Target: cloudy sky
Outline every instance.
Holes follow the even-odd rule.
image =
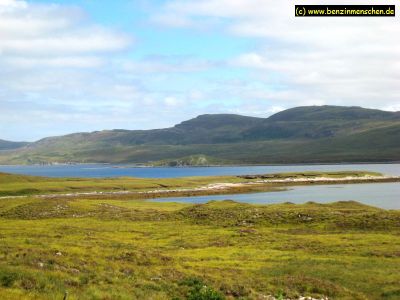
[[[203,113],[233,113],[264,117],[287,108],[304,105],[352,105],[389,110],[400,110],[400,24],[398,18],[294,18],[294,0],[127,0],[109,1],[87,0],[0,0],[0,139],[33,141],[43,137],[75,132],[120,128],[129,129],[146,129],[170,126]],[[332,0],[329,4],[343,4],[343,2]],[[308,3],[317,4],[323,1],[316,0]],[[384,4],[397,4],[389,1]]]

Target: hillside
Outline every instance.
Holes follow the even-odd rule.
[[[326,106],[308,106],[304,107],[297,107],[280,112],[267,119],[274,121],[308,121],[312,120],[316,121],[331,120],[341,120],[345,121],[360,120],[392,120],[400,118],[400,112],[390,112],[373,109],[368,109],[360,107]]]
[[[228,164],[302,163],[313,162],[363,162],[400,160],[400,113],[352,107],[326,106],[295,107],[266,118],[259,118],[228,114],[210,115],[202,115],[169,128],[150,130],[111,130],[72,134],[64,136],[46,138],[20,149],[0,154],[0,163],[82,162],[141,163],[148,163],[172,165],[188,165],[201,161],[190,157],[206,157],[210,164]]]
[[[24,142],[14,142],[3,140],[0,139],[0,150],[10,150],[20,148],[30,143]]]

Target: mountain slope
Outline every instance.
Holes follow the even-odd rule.
[[[20,148],[30,143],[24,142],[14,142],[3,140],[0,139],[0,150],[10,150]]]
[[[353,107],[335,106],[330,106],[327,105],[323,106],[312,106],[296,107],[277,113],[269,118],[270,121],[313,121],[336,120],[348,121],[357,120],[389,120],[398,119],[400,116],[400,112],[389,112],[380,110],[351,106]]]
[[[356,107],[320,106],[292,108],[267,118],[258,118],[224,114],[220,115],[202,115],[169,128],[150,130],[113,130],[71,134],[66,136],[47,138],[6,154],[0,154],[0,163],[79,162],[146,163],[152,161],[172,160],[188,164],[199,160],[186,158],[200,155],[207,156],[212,163],[291,163],[314,162],[383,161],[400,160],[400,114],[396,112],[387,112]]]

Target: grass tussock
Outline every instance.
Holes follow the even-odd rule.
[[[0,206],[0,294],[2,299],[63,299],[67,292],[68,299],[179,299],[201,300],[242,299],[264,299],[271,295],[278,299],[311,296],[319,298],[327,296],[331,299],[399,299],[400,234],[400,212],[383,210],[353,202],[340,202],[329,204],[310,203],[298,205],[288,203],[276,205],[252,205],[226,201],[195,205],[171,203],[154,203],[141,200],[92,198],[82,197],[45,199],[29,198],[19,199],[1,199]]]

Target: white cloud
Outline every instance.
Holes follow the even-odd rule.
[[[277,106],[273,106],[269,108],[268,112],[272,114],[278,113],[279,112],[285,110],[285,108],[283,107]]]
[[[160,34],[151,38],[148,46],[143,36],[138,45],[142,58],[133,59],[129,48],[133,39],[122,32],[96,24],[82,9],[66,5],[42,4],[32,1],[0,0],[0,124],[1,138],[16,139],[30,139],[72,132],[118,128],[136,129],[163,128],[203,113],[234,113],[264,117],[284,109],[300,105],[332,104],[374,107],[390,110],[399,110],[400,82],[400,40],[396,38],[400,33],[400,28],[395,18],[331,18],[294,18],[294,1],[250,0],[195,0],[167,1],[166,5],[153,10],[152,23],[162,24],[162,30],[151,31],[154,27],[146,28],[146,34]],[[200,29],[202,34],[197,37],[218,43],[218,37],[225,35],[220,45],[211,45],[219,52],[214,56],[196,49],[196,45],[183,45],[177,56],[172,53],[191,34],[195,35]],[[222,51],[231,45],[222,44],[229,39],[244,39],[241,48],[230,49],[229,54],[242,49],[240,54],[232,56]],[[156,47],[162,43],[178,43],[171,47]],[[207,39],[208,29],[213,35]],[[242,46],[249,41],[248,48]],[[208,56],[221,59],[207,59]]]
[[[395,105],[390,105],[383,108],[388,111],[392,111],[397,112],[395,111],[400,111],[400,104],[393,104]]]
[[[12,11],[16,9],[26,8],[27,7],[27,3],[25,1],[7,0],[0,0],[0,12],[3,12]]]
[[[161,10],[165,15],[173,15],[186,21],[188,27],[195,28],[197,19],[204,23],[208,19],[219,26],[212,29],[229,32],[233,37],[257,38],[260,46],[231,60],[231,66],[253,70],[253,79],[263,83],[268,86],[280,86],[279,90],[268,92],[270,101],[277,101],[283,93],[289,94],[294,98],[280,101],[279,105],[287,107],[310,103],[316,104],[321,103],[344,105],[358,105],[377,108],[398,107],[400,94],[400,39],[394,38],[400,35],[400,28],[396,18],[294,18],[294,2],[289,0],[278,1],[268,0],[208,0],[198,1],[177,0],[168,2]],[[345,1],[332,1],[328,4],[349,4]],[[313,4],[326,4],[325,0],[313,1]],[[352,4],[365,4],[362,0],[352,1]],[[218,23],[213,22],[216,18],[222,20]]]
[[[181,101],[180,101],[176,98],[172,96],[171,96],[164,98],[164,103],[168,106],[174,107],[180,104]]]
[[[159,14],[161,15],[156,15],[151,18],[151,20],[153,23],[167,26],[172,27],[188,27],[193,26],[193,22],[188,18],[171,14]]]
[[[154,57],[155,56],[136,61],[130,60],[124,60],[119,63],[120,67],[124,70],[128,72],[145,73],[182,73],[199,72],[209,70],[218,66],[218,62],[213,62],[205,60],[186,57],[181,56],[177,57],[171,56],[160,56]]]
[[[20,68],[45,67],[63,67],[86,68],[98,67],[103,64],[103,60],[99,57],[81,56],[76,57],[70,56],[72,57],[56,57],[46,58],[28,57],[30,58],[22,57],[11,57],[3,61],[12,66]]]
[[[3,54],[13,53],[11,54],[34,55],[42,55],[44,54],[52,56],[56,55],[84,53],[103,52],[120,50],[124,48],[128,45],[127,41],[122,37],[115,36],[111,33],[101,30],[90,29],[88,30],[64,34],[59,34],[49,37],[45,37],[29,39],[4,39],[0,41],[0,48]]]
[[[98,54],[122,50],[129,46],[131,40],[126,36],[106,28],[90,24],[86,19],[83,12],[76,8],[56,5],[43,5],[29,4],[23,1],[9,0],[3,0],[0,5],[0,52],[3,58],[6,56],[20,56],[26,60],[30,57],[39,56],[47,58],[50,57],[68,61],[73,56],[91,54]],[[48,65],[48,60],[43,59],[44,64]],[[39,58],[35,62],[40,63]],[[89,67],[94,64],[88,64]]]
[[[96,129],[103,124],[119,123],[118,112],[126,110],[128,114],[140,101],[139,97],[140,93],[135,90],[133,83],[114,78],[112,67],[112,56],[128,49],[132,40],[129,36],[111,29],[93,23],[81,9],[67,5],[45,4],[13,0],[0,0],[0,121],[1,137],[18,140],[23,139],[36,139],[44,136],[84,130],[84,128]],[[109,116],[109,123],[103,121]]]

